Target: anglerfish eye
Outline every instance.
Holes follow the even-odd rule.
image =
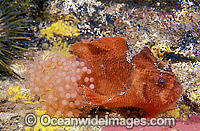
[[[163,78],[159,78],[158,81],[159,84],[164,84],[165,83],[165,79]]]

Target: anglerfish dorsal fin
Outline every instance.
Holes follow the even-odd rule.
[[[141,52],[133,57],[131,63],[132,63],[138,67],[145,69],[146,68],[156,68],[160,69],[164,67],[164,63],[163,65],[162,61],[157,60],[156,57],[154,57],[153,53],[151,51],[148,47],[144,47],[144,49],[140,51]]]
[[[125,51],[127,50],[126,41],[126,40],[120,37],[104,37],[106,38],[96,39],[92,42],[87,44],[88,48],[90,49],[91,53],[95,55],[96,54],[100,54],[98,53],[106,52],[104,53],[109,52],[111,54],[115,55],[116,54],[126,53]]]

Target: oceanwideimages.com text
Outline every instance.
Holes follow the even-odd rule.
[[[93,119],[90,115],[86,118],[60,118],[50,117],[50,116],[46,114],[41,116],[40,123],[44,126],[50,126],[48,125],[57,126],[95,126],[124,126],[129,129],[133,128],[135,126],[175,126],[175,119],[173,118],[153,118],[148,121],[147,120],[146,118],[118,118],[110,117],[107,115],[106,114],[104,118],[100,117],[99,118],[97,114]]]

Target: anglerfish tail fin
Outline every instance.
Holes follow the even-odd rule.
[[[84,91],[86,92],[84,92],[86,99],[92,103],[96,106],[103,105],[105,104],[108,98],[107,97],[100,94],[96,93],[90,89],[86,88],[84,88]]]

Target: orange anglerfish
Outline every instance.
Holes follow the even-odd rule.
[[[170,68],[164,69],[164,65],[156,59],[148,48],[144,48],[141,52],[133,57],[131,63],[127,62],[126,57],[126,53],[127,49],[126,40],[120,37],[108,37],[104,38],[96,39],[91,42],[79,42],[75,43],[72,47],[72,52],[79,58],[85,61],[88,65],[92,71],[91,76],[94,80],[94,84],[92,86],[87,84],[89,79],[85,80],[84,74],[79,82],[84,91],[87,100],[96,106],[115,107],[135,107],[143,109],[147,112],[146,118],[154,117],[165,110],[174,108],[177,100],[180,96],[182,92],[182,87],[179,81],[175,75]]]

